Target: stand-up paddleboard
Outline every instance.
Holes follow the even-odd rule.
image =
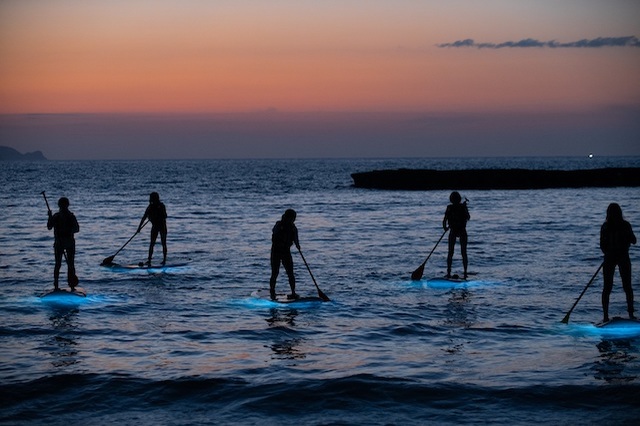
[[[263,289],[252,292],[251,296],[257,298],[270,301],[274,303],[289,304],[293,303],[310,302],[324,302],[321,298],[317,296],[301,296],[296,299],[289,299],[287,294],[278,293],[275,300],[271,300],[269,290]]]
[[[463,277],[456,274],[450,276],[449,277],[445,276],[434,277],[427,280],[429,282],[438,282],[457,283],[463,283],[468,281],[468,279],[464,278]]]
[[[444,276],[437,276],[426,280],[426,287],[440,289],[448,289],[465,288],[480,287],[488,285],[490,282],[479,280],[474,276],[478,273],[469,273],[467,280],[462,276],[455,274],[448,277]]]
[[[611,329],[615,328],[626,329],[637,329],[640,333],[640,320],[636,319],[632,319],[619,317],[612,317],[609,321],[596,324],[596,327],[603,328]]]
[[[635,338],[640,336],[640,321],[636,319],[631,319],[618,317],[614,317],[609,321],[593,325],[590,326],[595,333],[601,337],[609,339],[620,339]]]
[[[431,287],[436,287],[451,288],[460,286],[468,282],[468,280],[457,275],[446,276],[429,278],[427,281],[427,285]]]
[[[82,298],[86,297],[86,292],[83,288],[79,287],[75,287],[73,290],[69,288],[61,288],[52,290],[40,296],[40,297],[44,299],[48,299],[67,298],[68,299],[81,297]]]

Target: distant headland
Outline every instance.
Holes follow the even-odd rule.
[[[41,151],[36,151],[28,153],[23,154],[12,148],[5,146],[0,146],[0,161],[46,161],[47,159]]]
[[[360,188],[396,190],[444,190],[501,189],[537,189],[560,188],[605,187],[640,187],[640,168],[605,168],[603,169],[575,170],[538,170],[516,169],[438,170],[420,170],[412,169],[380,170],[351,174],[355,187]]]

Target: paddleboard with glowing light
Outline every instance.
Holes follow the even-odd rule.
[[[434,277],[427,280],[428,282],[441,281],[449,282],[454,283],[463,283],[468,281],[468,279],[462,277],[456,274],[455,274],[448,277],[446,276],[438,277]]]
[[[468,288],[484,287],[499,284],[495,281],[489,281],[479,280],[474,276],[478,274],[474,272],[475,273],[468,273],[469,277],[466,279],[456,274],[449,277],[443,276],[439,276],[428,279],[426,281],[423,285],[425,287],[437,289],[445,289]]]
[[[608,321],[596,324],[596,327],[603,328],[611,329],[615,328],[626,329],[636,329],[640,332],[640,320],[636,319],[631,319],[619,317],[614,317]]]
[[[614,317],[609,321],[589,326],[593,332],[603,338],[614,339],[618,339],[635,338],[640,336],[640,322],[636,319],[631,319],[618,317]],[[588,328],[583,327],[582,329],[588,331]]]
[[[52,290],[40,296],[41,298],[45,299],[68,298],[78,298],[78,297],[82,298],[86,297],[86,292],[83,288],[79,287],[75,287],[73,290],[69,288],[60,288],[56,290]]]
[[[252,297],[270,301],[274,303],[285,304],[299,303],[308,302],[324,302],[321,298],[317,296],[301,296],[296,299],[290,299],[287,294],[282,294],[280,293],[276,294],[276,299],[274,300],[270,299],[270,294],[268,290],[258,290],[252,293]]]

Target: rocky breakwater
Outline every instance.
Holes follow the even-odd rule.
[[[600,187],[640,187],[640,168],[602,168],[600,169],[566,170],[507,169],[432,170],[428,169],[411,169],[377,170],[351,174],[355,187],[360,188],[395,190],[437,190],[534,189]]]

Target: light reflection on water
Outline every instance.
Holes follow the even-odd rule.
[[[445,275],[446,245],[439,247],[427,263],[423,281],[410,281],[411,272],[422,262],[442,233],[441,223],[449,191],[424,192],[355,190],[347,173],[403,162],[336,162],[315,160],[308,162],[169,162],[48,163],[23,169],[15,165],[0,174],[12,173],[1,195],[0,311],[4,317],[0,377],[8,382],[23,382],[62,373],[114,374],[159,381],[198,376],[208,378],[231,377],[255,383],[337,379],[360,375],[410,380],[420,384],[445,383],[502,388],[599,384],[619,380],[636,384],[640,367],[637,331],[593,326],[601,318],[599,277],[580,302],[567,325],[560,322],[601,261],[597,237],[608,203],[618,201],[638,234],[640,227],[640,192],[637,188],[565,189],[534,191],[469,191],[463,194],[470,199],[469,248],[471,279],[460,284],[431,279]],[[285,306],[250,295],[257,289],[268,289],[271,227],[288,206],[297,209],[301,245],[320,288],[332,299],[329,303],[303,302]],[[39,193],[44,189],[51,199],[67,195],[81,225],[77,240],[77,275],[89,296],[71,304],[64,314],[38,297],[51,287],[53,263],[52,236],[46,229],[46,209]],[[134,233],[152,189],[159,191],[169,213],[169,261],[189,259],[188,266],[154,271],[122,271],[98,266]],[[134,264],[145,259],[149,235],[143,231],[114,260]],[[294,254],[298,291],[305,296],[317,296],[316,289],[298,254]],[[611,315],[625,314],[624,294],[617,281],[611,300]],[[288,291],[285,275],[280,274],[278,292]],[[640,264],[639,250],[631,249],[632,263]],[[461,261],[457,251],[453,271],[461,273]],[[82,171],[76,176],[66,173],[68,166]]]

